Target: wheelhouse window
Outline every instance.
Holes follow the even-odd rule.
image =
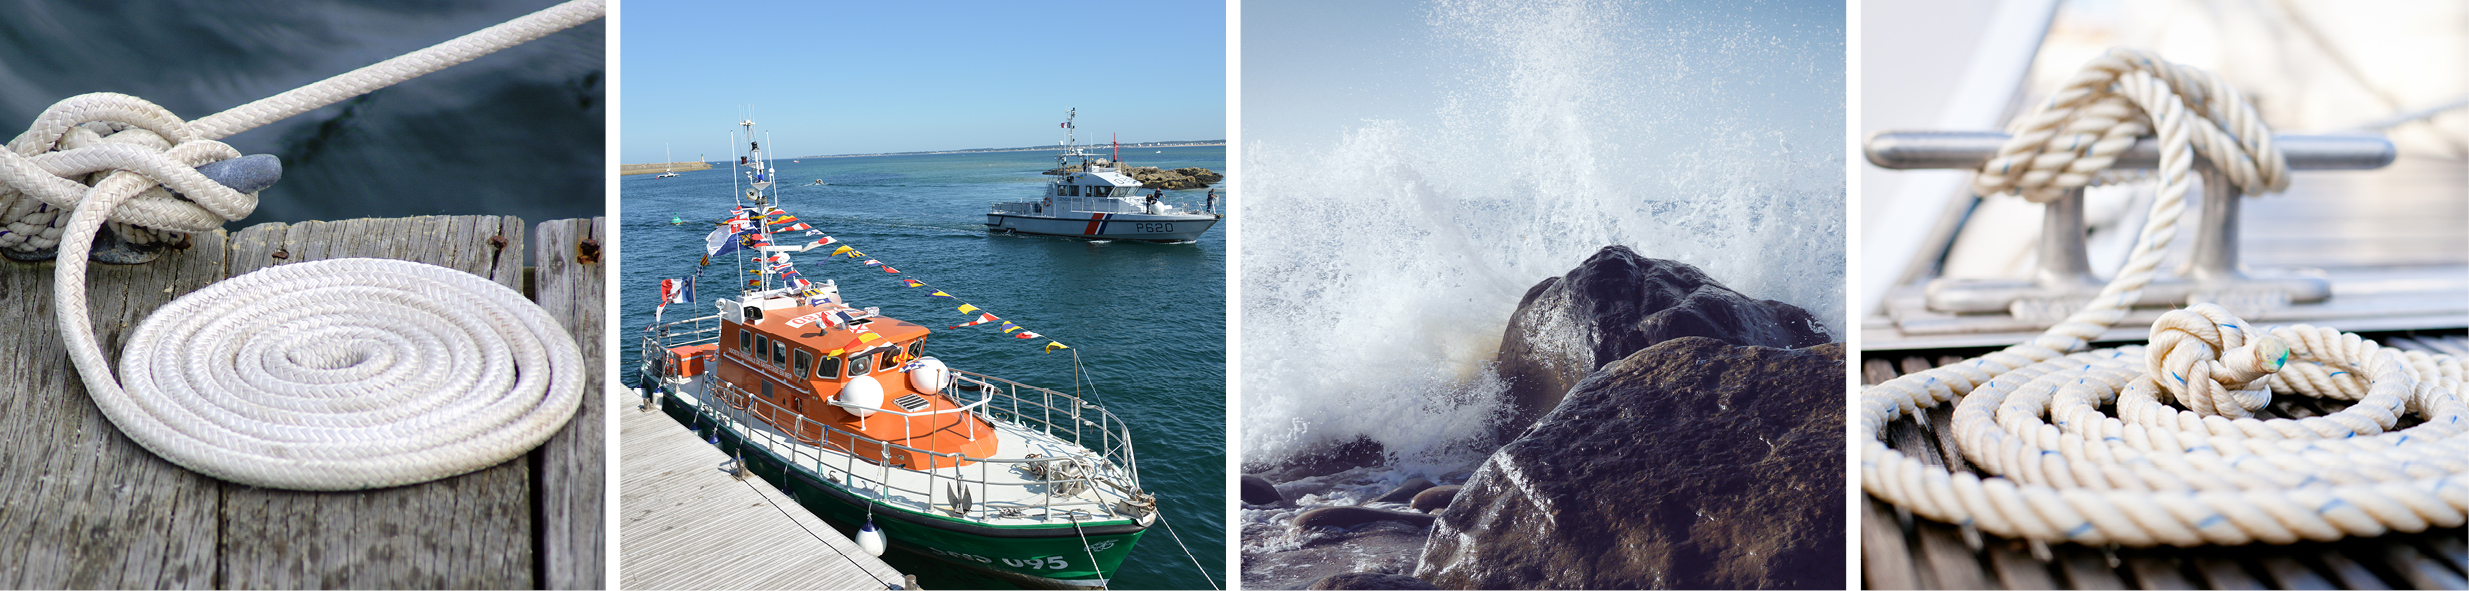
[[[752,349],[751,340],[752,332],[742,328],[738,330],[739,340],[739,350],[743,353],[749,353]]]
[[[1106,197],[1110,195],[1111,191],[1114,187],[1108,186],[1094,186],[1089,188],[1091,196],[1098,197]]]
[[[884,352],[878,355],[880,365],[876,369],[886,371],[894,369],[901,361],[900,350],[897,346],[882,351]]]
[[[807,351],[801,349],[793,351],[794,365],[792,366],[794,373],[791,375],[805,375],[812,364],[813,359],[812,354]]]
[[[1079,196],[1079,186],[1075,185],[1063,185],[1063,195],[1068,196]]]
[[[872,356],[875,352],[868,352],[850,356],[848,366],[849,370],[848,375],[853,376],[867,375],[871,370]]]
[[[771,363],[775,367],[781,367],[785,368],[788,364],[787,353],[788,348],[784,342],[778,341],[772,341],[770,355]]]
[[[831,356],[824,356],[816,366],[815,377],[823,379],[839,379],[843,360],[839,357]]]
[[[922,349],[924,339],[923,338],[910,342],[907,346],[907,353],[910,358],[918,358],[923,357]]]
[[[770,349],[770,341],[768,337],[760,335],[754,336],[753,347],[749,354],[756,362],[760,363],[764,361]]]

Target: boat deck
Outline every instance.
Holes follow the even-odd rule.
[[[749,442],[829,481],[860,494],[872,493],[877,501],[908,511],[953,516],[949,488],[960,481],[974,501],[965,518],[995,526],[1071,525],[1076,512],[1084,525],[1094,520],[1130,519],[1114,509],[1127,496],[1108,486],[1094,485],[1070,495],[1054,495],[1048,482],[1028,473],[1024,464],[984,462],[926,472],[882,467],[834,449],[802,443],[766,422],[727,408],[731,430],[746,435]],[[987,421],[996,427],[998,442],[995,458],[1060,457],[1088,454],[1091,449],[1120,442],[1085,441],[1085,446],[1009,421]],[[1101,466],[1097,477],[1129,481],[1120,466]],[[679,400],[700,406],[701,402],[689,393],[700,390],[695,384],[680,389]]]
[[[2266,589],[2469,589],[2469,530],[2455,528],[2318,543],[2186,548],[2101,549],[2074,544],[2038,545],[2024,540],[2008,539],[1916,517],[1864,494],[1860,536],[1863,582],[1869,589]],[[1925,425],[1907,416],[1888,425],[1887,445],[1933,465],[1966,467],[1966,460],[1945,445],[1952,432],[1950,404],[1927,410]],[[1864,362],[1864,384],[1877,384],[1903,374],[1959,361],[1977,352],[1871,352]],[[2458,356],[2469,355],[2469,336],[2451,330],[2443,333],[2365,335],[2389,346]],[[2263,414],[2267,418],[2297,418],[2327,414],[2345,405],[2297,396],[2281,396]]]
[[[885,589],[895,584],[910,587],[903,575],[758,478],[734,479],[722,466],[732,460],[660,411],[639,409],[640,398],[612,392],[601,405],[620,417],[621,457],[620,587],[630,589]]]

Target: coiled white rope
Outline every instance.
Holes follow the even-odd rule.
[[[1862,391],[1862,486],[1871,495],[1922,516],[2010,537],[2125,546],[2284,543],[2460,526],[2469,512],[2469,435],[2464,435],[2463,364],[2454,357],[2388,350],[2353,334],[2301,325],[2258,332],[2216,306],[2200,305],[2164,315],[2154,326],[2152,344],[2074,353],[2121,316],[2152,277],[2182,212],[2192,157],[2197,148],[2250,194],[2283,187],[2282,161],[2244,100],[2210,74],[2131,51],[2112,50],[2017,126],[2016,141],[1984,170],[1976,188],[2043,196],[2086,182],[2146,128],[2161,140],[2160,189],[2141,240],[2116,278],[2086,307],[2032,341],[1952,365],[1903,376]],[[1959,397],[1952,426],[1960,450],[1990,478],[1933,466],[1887,447],[1881,439],[1889,421]],[[2357,401],[2334,415],[2296,420],[2250,418],[2272,392]],[[2148,125],[2113,107],[2121,100],[2146,114]],[[2410,429],[2392,430],[2410,414],[2423,420]],[[2119,416],[2105,416],[2097,409],[2113,402]]]
[[[403,261],[344,259],[278,266],[236,277],[179,298],[143,322],[123,353],[122,380],[114,379],[88,319],[85,272],[92,241],[105,222],[198,233],[249,215],[256,198],[220,185],[192,168],[240,154],[214,140],[599,18],[606,11],[602,0],[578,0],[190,123],[136,96],[86,94],[54,104],[0,156],[0,210],[68,211],[65,223],[45,217],[41,232],[18,232],[22,219],[12,221],[11,233],[57,244],[54,314],[70,355],[96,405],[133,440],[167,460],[215,477],[251,485],[312,490],[368,489],[426,481],[476,470],[525,453],[561,428],[581,402],[580,352],[554,318],[509,288],[457,270]],[[76,179],[99,174],[90,188]]]

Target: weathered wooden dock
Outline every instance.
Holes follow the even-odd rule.
[[[2323,543],[2185,548],[2107,549],[2071,544],[2039,545],[1958,528],[1909,515],[1865,494],[1860,536],[1864,587],[1872,589],[2454,589],[2469,588],[2469,530],[2452,528]],[[1918,417],[1901,418],[1887,426],[1887,445],[1930,464],[1966,469],[1962,454],[1949,452],[1952,429],[1950,408],[1943,404]],[[1864,383],[1872,384],[1967,358],[1960,355],[1918,356],[1900,351],[1864,360]],[[2438,334],[2368,334],[2386,346],[2469,356],[2469,337],[2453,332]],[[2286,395],[2261,413],[2267,417],[2298,418],[2334,413],[2346,404]]]
[[[724,468],[731,458],[658,409],[638,409],[640,397],[611,394],[604,404],[620,417],[621,458],[620,587],[627,589],[869,589],[914,588],[901,574],[755,475],[735,479]]]
[[[0,588],[605,588],[605,414],[589,401],[560,433],[521,459],[440,481],[371,491],[327,493],[262,489],[208,478],[157,458],[122,435],[90,401],[52,324],[52,265],[0,262],[0,340],[0,389],[12,394],[0,399],[0,554]],[[602,218],[553,220],[531,228],[512,217],[452,216],[257,225],[230,235],[220,231],[194,236],[190,246],[143,265],[94,265],[89,276],[92,312],[103,349],[116,363],[123,339],[160,304],[222,279],[273,265],[343,257],[376,257],[418,261],[467,271],[524,291],[566,325],[584,354],[587,393],[604,387]]]

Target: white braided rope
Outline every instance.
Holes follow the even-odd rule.
[[[206,231],[249,214],[256,200],[197,174],[194,166],[240,156],[218,138],[452,65],[597,18],[605,11],[602,0],[576,0],[454,40],[191,123],[134,96],[86,94],[54,105],[0,155],[0,212],[43,210],[42,239],[59,247],[54,276],[55,321],[91,398],[126,435],[159,456],[202,473],[244,484],[311,490],[352,490],[410,484],[477,470],[528,452],[561,428],[581,402],[580,351],[556,321],[516,291],[461,271],[406,261],[343,259],[278,266],[242,275],[176,299],[142,323],[123,352],[123,382],[113,376],[88,318],[85,272],[93,238],[106,221],[188,232]]]
[[[2017,127],[2017,143],[1985,170],[1976,188],[2058,192],[2109,165],[2114,130],[2142,126],[2104,103],[2113,94],[2145,113],[2161,140],[2160,192],[2141,240],[2118,275],[2091,304],[2033,341],[1978,358],[1897,378],[1862,391],[1862,488],[1873,496],[1933,520],[1969,525],[2000,536],[2127,546],[2282,543],[2460,526],[2469,512],[2469,450],[2460,360],[2447,356],[2394,352],[2352,334],[2304,325],[2271,329],[2267,339],[2219,308],[2201,305],[2167,315],[2154,326],[2154,345],[2073,353],[2119,318],[2152,276],[2182,209],[2198,129],[2218,132],[2220,124],[2190,125],[2187,105],[2198,105],[2200,116],[2227,123],[2246,142],[2203,140],[2204,154],[2250,193],[2283,187],[2281,159],[2241,97],[2207,74],[2128,51],[2112,51]],[[1992,478],[1933,466],[1888,447],[1879,439],[1891,420],[1958,398],[1953,433],[1963,455]],[[2277,392],[2357,401],[2339,414],[2297,420],[2243,418],[2269,400],[2255,383]],[[2392,432],[2405,414],[2424,419],[2414,428]],[[2097,409],[2113,402],[2119,417],[2103,416]],[[2108,121],[2096,134],[2082,121]],[[2173,409],[2161,401],[2171,399],[2196,410]]]

